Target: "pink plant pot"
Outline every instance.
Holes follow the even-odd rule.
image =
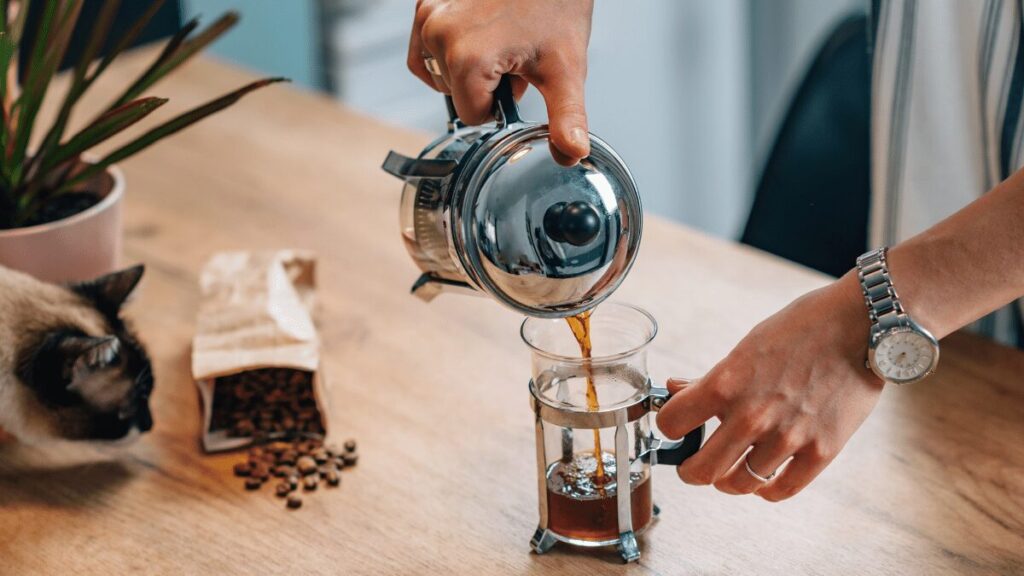
[[[122,235],[121,209],[125,186],[124,174],[115,166],[111,166],[82,188],[99,192],[102,197],[100,202],[86,210],[62,220],[35,226],[0,231],[0,265],[26,272],[44,281],[63,282],[87,280],[117,269],[120,260]]]

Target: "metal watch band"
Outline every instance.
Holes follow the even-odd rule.
[[[906,315],[891,279],[886,261],[887,246],[866,253],[857,259],[858,276],[869,314],[872,325],[884,330],[906,324]]]

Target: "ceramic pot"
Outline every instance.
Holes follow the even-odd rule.
[[[26,272],[42,280],[52,282],[65,282],[87,280],[118,269],[122,239],[121,208],[125,185],[123,173],[115,166],[110,166],[107,170],[82,186],[83,190],[97,191],[102,197],[99,203],[83,211],[61,220],[34,226],[0,231],[0,265]]]

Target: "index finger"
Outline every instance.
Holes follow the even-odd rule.
[[[412,73],[430,87],[435,90],[441,91],[436,85],[431,74],[426,68],[424,60],[425,50],[422,39],[422,25],[425,18],[425,12],[421,10],[417,10],[414,20],[409,42],[409,47],[407,57],[407,66]]]
[[[680,438],[715,416],[720,416],[725,404],[709,380],[705,379],[691,381],[688,385],[674,393],[670,399],[657,414],[656,421],[659,429],[669,438]]]

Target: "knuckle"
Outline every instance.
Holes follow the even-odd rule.
[[[788,455],[795,453],[800,447],[802,443],[802,439],[794,431],[786,430],[777,435],[775,442],[780,452],[784,453]]]
[[[681,480],[687,484],[705,486],[713,484],[716,479],[713,472],[710,468],[705,466],[687,467],[680,466],[678,469],[678,474]]]
[[[808,457],[817,463],[829,462],[835,455],[835,451],[829,442],[821,439],[816,439],[808,444],[806,448],[806,453]]]
[[[448,38],[450,34],[451,27],[444,19],[436,17],[428,16],[423,23],[421,30],[422,39],[425,45],[430,49],[435,50],[439,47],[444,47],[447,43]]]
[[[487,62],[487,58],[483,52],[471,48],[460,42],[451,45],[447,50],[445,56],[445,62],[449,70],[453,75],[458,76],[466,74],[484,68]]]
[[[755,437],[761,437],[770,431],[773,424],[770,418],[763,414],[749,414],[740,418],[741,423],[747,433]]]

